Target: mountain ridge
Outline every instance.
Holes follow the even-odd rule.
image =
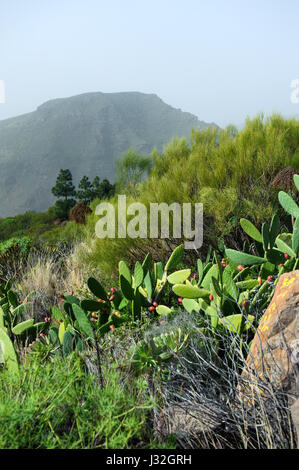
[[[216,127],[214,123],[205,123],[192,114],[175,108],[165,103],[157,95],[138,92],[124,92],[112,93],[92,92],[69,97],[49,100],[37,107],[35,111],[0,121],[0,173],[1,177],[0,194],[0,217],[6,217],[32,210],[38,211],[47,209],[54,201],[50,191],[55,182],[58,171],[62,168],[69,168],[73,174],[75,184],[85,174],[90,177],[97,175],[102,179],[107,178],[113,182],[115,173],[114,160],[131,148],[142,154],[150,154],[154,148],[160,150],[174,137],[189,137],[193,128]]]

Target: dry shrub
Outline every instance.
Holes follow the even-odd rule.
[[[85,285],[87,280],[89,276],[99,277],[99,273],[97,269],[89,263],[84,255],[89,249],[86,243],[82,242],[82,243],[76,245],[73,250],[71,254],[67,257],[65,265],[65,277],[63,281],[64,291],[66,292],[70,290],[76,292],[80,291]]]
[[[19,292],[22,298],[34,291],[35,302],[33,306],[34,316],[37,320],[43,319],[48,313],[50,308],[54,305],[60,302],[59,295],[74,292],[76,295],[85,285],[87,278],[92,274],[96,275],[80,254],[79,245],[73,248],[71,252],[62,250],[58,253],[41,252],[37,252],[30,255],[22,267],[22,273],[15,285]]]
[[[271,185],[277,188],[285,191],[289,191],[293,189],[294,187],[294,181],[293,179],[294,175],[298,174],[298,173],[295,169],[290,166],[289,167],[282,169],[275,177],[271,183]]]
[[[58,294],[62,293],[63,280],[64,278],[61,267],[57,263],[54,257],[44,254],[40,254],[36,256],[29,257],[21,278],[18,283],[18,288],[21,292],[22,296],[27,295],[32,292],[34,292],[35,303],[33,305],[33,312],[35,320],[42,320],[47,314],[52,306],[58,302]]]
[[[71,209],[69,217],[70,221],[74,221],[79,224],[85,224],[86,220],[86,215],[92,213],[92,210],[83,202],[79,202]]]
[[[170,433],[175,434],[180,448],[200,449],[204,448],[263,449],[296,448],[296,432],[291,418],[290,405],[298,396],[274,386],[270,379],[251,375],[250,380],[240,375],[246,364],[246,356],[237,337],[231,333],[214,333],[207,324],[204,334],[199,328],[194,334],[186,352],[178,357],[176,362],[169,366],[167,378],[160,383],[154,381],[154,386],[160,397],[160,407],[156,409],[153,418],[156,437],[163,441]],[[180,324],[184,320],[180,316]]]

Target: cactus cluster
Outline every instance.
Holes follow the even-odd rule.
[[[138,342],[136,346],[131,348],[130,353],[130,364],[133,369],[139,373],[142,373],[154,369],[163,372],[164,364],[173,358],[187,346],[189,335],[183,333],[181,328],[178,328],[174,331],[170,331],[154,337],[152,338],[146,338],[139,342]]]
[[[23,343],[27,340],[33,341],[35,339],[41,334],[45,334],[47,332],[49,325],[45,322],[41,322],[35,323],[33,319],[31,319],[20,321],[31,307],[32,303],[29,299],[32,297],[33,293],[27,296],[24,301],[19,301],[16,293],[11,289],[12,285],[12,281],[10,280],[0,285],[0,363],[6,368],[14,372],[18,371],[18,360],[16,352],[17,342]]]
[[[122,306],[127,306],[130,302],[132,314],[134,320],[141,318],[142,308],[146,308],[153,313],[161,313],[161,307],[158,303],[164,289],[169,281],[168,272],[176,267],[182,260],[184,252],[184,245],[179,245],[173,252],[164,267],[161,262],[155,263],[152,270],[150,270],[151,260],[151,254],[147,255],[142,264],[138,262],[135,265],[133,276],[126,264],[122,260],[119,264],[119,282],[121,290],[125,300],[123,301]]]
[[[246,279],[249,273],[244,269],[241,270],[236,266],[224,259],[220,260],[215,252],[213,258],[214,262],[206,262],[205,264],[199,259],[197,263],[197,274],[189,280],[191,271],[187,269],[178,271],[168,276],[168,280],[172,285],[172,290],[179,297],[178,302],[188,313],[202,313],[210,323],[212,329],[223,328],[234,330],[240,334],[253,324],[255,318],[249,314],[250,310],[254,308],[254,300],[250,304],[250,309],[247,300],[254,290],[256,299],[260,298],[260,296],[264,287],[260,286],[258,279]],[[165,306],[159,305],[161,313],[170,313],[176,310],[174,307],[170,308]],[[270,289],[270,285],[268,281],[266,286]],[[222,318],[226,318],[225,322]]]
[[[19,369],[15,345],[27,339],[35,339],[40,336],[57,351],[67,357],[74,350],[79,352],[92,345],[96,347],[99,355],[97,339],[127,322],[142,322],[147,318],[153,319],[170,316],[183,309],[191,314],[197,314],[199,319],[209,322],[211,330],[226,330],[241,336],[246,332],[247,337],[250,329],[253,333],[258,324],[257,310],[262,313],[269,302],[274,291],[273,287],[282,273],[296,269],[299,264],[299,207],[287,193],[280,191],[279,200],[283,208],[292,216],[293,226],[293,233],[280,233],[280,222],[277,214],[273,216],[270,224],[264,223],[260,232],[248,219],[240,219],[241,226],[252,242],[246,241],[242,252],[230,249],[224,247],[225,258],[221,258],[218,252],[209,252],[205,263],[198,259],[196,274],[191,275],[191,269],[187,268],[176,270],[182,262],[184,251],[184,245],[177,246],[164,266],[162,262],[152,263],[151,254],[147,255],[142,263],[136,262],[132,272],[124,261],[119,262],[119,287],[106,289],[99,281],[92,277],[87,280],[88,292],[84,299],[77,297],[72,293],[61,297],[62,308],[54,306],[44,322],[35,323],[33,319],[23,319],[26,310],[31,304],[29,295],[22,303],[11,289],[11,281],[0,285],[0,363],[13,371]],[[162,336],[149,345],[143,342],[138,348],[151,348],[157,358],[166,359],[165,349],[160,354],[158,346],[167,338]],[[299,175],[294,175],[295,186],[299,189]],[[172,298],[177,298],[177,303],[173,303]],[[167,285],[168,295],[164,292]]]
[[[238,264],[250,266],[251,265],[260,265],[272,274],[276,267],[283,268],[279,270],[279,275],[289,271],[297,269],[299,265],[299,207],[292,197],[284,191],[280,191],[278,195],[279,202],[286,212],[292,216],[293,225],[293,229],[292,233],[279,233],[280,226],[280,222],[277,214],[273,216],[270,226],[266,223],[263,224],[261,232],[247,219],[241,219],[240,223],[245,233],[254,240],[253,248],[256,254],[252,254],[229,249],[226,250],[226,256],[232,261]],[[292,176],[296,187],[299,191],[299,175]]]

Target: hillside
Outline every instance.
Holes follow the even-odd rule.
[[[189,136],[193,128],[205,128],[209,125],[198,120],[196,116],[171,107],[165,103],[156,95],[133,92],[104,94],[99,92],[85,94],[68,98],[52,100],[39,106],[36,111],[0,122],[0,172],[1,176],[0,195],[1,200],[0,217],[10,216],[30,210],[43,211],[55,201],[51,195],[51,188],[54,184],[58,171],[62,168],[69,168],[72,172],[75,183],[84,174],[91,177],[99,175],[101,179],[105,177],[113,181],[115,172],[114,167],[115,158],[122,155],[132,146],[138,153],[149,154],[155,147],[162,150],[163,146],[174,136]]]

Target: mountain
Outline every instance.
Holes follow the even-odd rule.
[[[97,175],[102,179],[106,177],[113,182],[115,175],[114,160],[123,154],[130,148],[134,148],[138,153],[148,154],[155,148],[162,150],[163,146],[174,137],[189,136],[193,128],[205,128],[209,125],[199,120],[196,116],[165,104],[157,95],[134,92],[114,93],[99,93],[88,93],[68,98],[51,100],[38,107],[36,111],[13,118],[0,121],[0,217],[12,216],[30,210],[46,210],[55,200],[50,191],[55,183],[57,174],[61,168],[71,170],[75,184],[84,174],[92,178]]]

